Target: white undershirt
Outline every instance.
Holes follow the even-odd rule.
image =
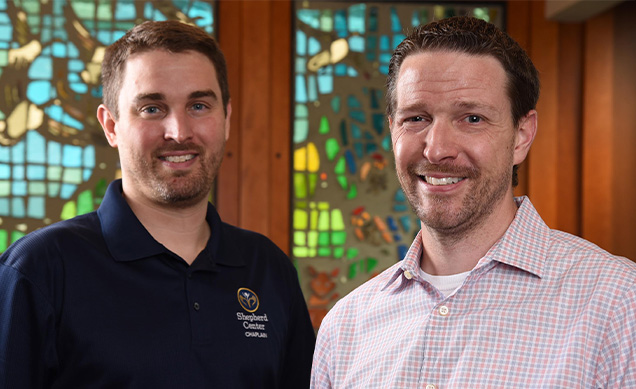
[[[467,277],[470,271],[465,272],[451,275],[439,276],[435,275],[431,275],[425,272],[420,268],[419,271],[422,278],[431,284],[436,288],[446,297],[452,295],[462,284]]]

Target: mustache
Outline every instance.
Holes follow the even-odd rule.
[[[419,176],[429,176],[435,174],[440,174],[459,177],[476,178],[480,176],[480,172],[477,168],[470,166],[462,166],[451,163],[438,164],[434,164],[424,161],[410,164],[407,167],[407,173]]]

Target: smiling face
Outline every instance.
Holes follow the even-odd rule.
[[[128,59],[119,99],[119,119],[115,119],[104,105],[99,107],[98,116],[110,145],[118,148],[121,162],[123,189],[126,196],[135,201],[180,207],[185,207],[206,201],[223,157],[225,143],[229,135],[230,103],[226,117],[221,99],[221,93],[214,66],[205,55],[192,51],[170,53],[161,49],[135,54]]]
[[[396,87],[396,109],[390,124],[398,178],[409,201],[423,225],[445,235],[462,235],[488,221],[493,215],[497,217],[506,214],[512,219],[515,210],[512,198],[512,166],[524,160],[533,137],[536,124],[536,112],[532,111],[522,119],[518,131],[513,125],[510,102],[506,92],[507,79],[503,68],[495,58],[448,51],[426,51],[408,56],[401,66]]]

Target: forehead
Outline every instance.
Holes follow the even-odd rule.
[[[487,55],[473,55],[461,52],[449,51],[425,51],[409,55],[402,63],[398,76],[396,88],[398,106],[414,98],[421,98],[429,95],[437,99],[453,100],[472,99],[507,99],[507,76],[503,67],[495,57]]]

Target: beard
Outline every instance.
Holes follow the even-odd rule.
[[[511,186],[512,178],[512,169],[503,168],[486,176],[482,171],[475,167],[461,167],[454,165],[433,165],[427,162],[408,164],[405,172],[398,171],[398,177],[407,199],[416,215],[421,221],[423,226],[452,241],[459,240],[469,232],[479,228],[495,210],[496,204],[502,200]],[[442,194],[424,194],[420,192],[419,185],[425,172],[446,173],[450,175],[463,177],[473,183],[464,197],[460,199],[455,196],[449,196]]]
[[[138,155],[134,157],[133,168],[129,170],[133,179],[142,187],[146,188],[153,201],[159,204],[180,208],[185,208],[193,205],[208,197],[210,193],[224,154],[224,144],[219,148],[211,152],[207,152],[202,147],[187,145],[177,145],[163,148],[154,152],[150,161]],[[181,150],[195,150],[200,160],[195,170],[165,172],[157,156],[167,152],[180,151]]]

